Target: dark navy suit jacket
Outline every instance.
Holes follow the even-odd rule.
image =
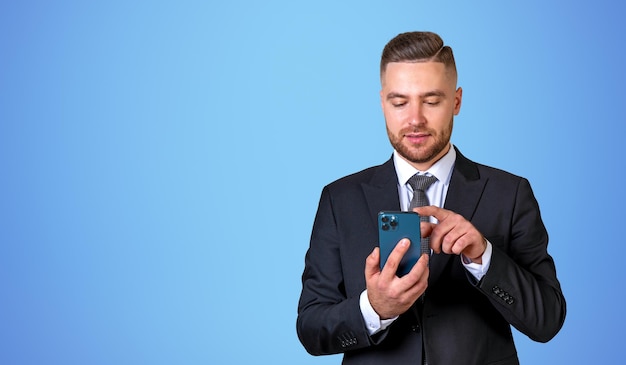
[[[465,158],[457,149],[457,156],[444,207],[465,217],[493,244],[491,267],[479,283],[464,268],[459,257],[454,255],[435,254],[431,257],[429,281],[423,304],[419,301],[385,330],[373,336],[368,334],[359,306],[359,296],[366,287],[364,273],[366,258],[377,244],[377,212],[400,210],[397,177],[392,158],[383,165],[370,168],[331,183],[323,189],[314,224],[302,279],[303,287],[298,307],[297,330],[300,340],[308,352],[315,355],[344,353],[344,364],[422,364],[422,343],[429,364],[518,364],[518,359],[511,332],[510,324],[535,341],[546,342],[556,335],[565,320],[566,304],[557,278],[553,260],[547,251],[548,238],[535,197],[527,180],[503,171],[475,163]]]

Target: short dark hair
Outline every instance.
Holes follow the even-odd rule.
[[[399,34],[386,44],[382,53],[380,67],[380,77],[384,74],[388,63],[393,62],[424,62],[431,61],[443,63],[447,69],[451,69],[456,76],[456,66],[453,53],[451,47],[445,46],[441,37],[435,33],[431,32],[408,32]]]

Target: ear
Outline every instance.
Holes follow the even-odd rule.
[[[454,100],[454,115],[458,115],[459,114],[462,102],[462,88],[460,87],[456,89]]]

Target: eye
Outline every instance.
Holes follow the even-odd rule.
[[[400,108],[406,105],[408,101],[405,97],[397,95],[394,95],[387,98],[388,102],[395,108]]]
[[[424,100],[424,103],[429,106],[436,106],[440,104],[440,100],[436,99],[428,99]]]

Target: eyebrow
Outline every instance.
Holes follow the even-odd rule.
[[[418,95],[423,98],[432,97],[445,97],[445,92],[441,90],[437,89],[438,90],[434,90]],[[389,92],[391,93],[387,94],[386,99],[389,100],[395,98],[408,98],[408,96],[407,95],[396,92]]]
[[[398,93],[394,92],[388,93],[386,99],[388,100],[396,98],[405,98],[407,97],[403,94]]]
[[[440,97],[445,97],[446,94],[445,93],[443,90],[438,90],[438,89],[426,93],[421,96],[426,97],[436,96]]]

